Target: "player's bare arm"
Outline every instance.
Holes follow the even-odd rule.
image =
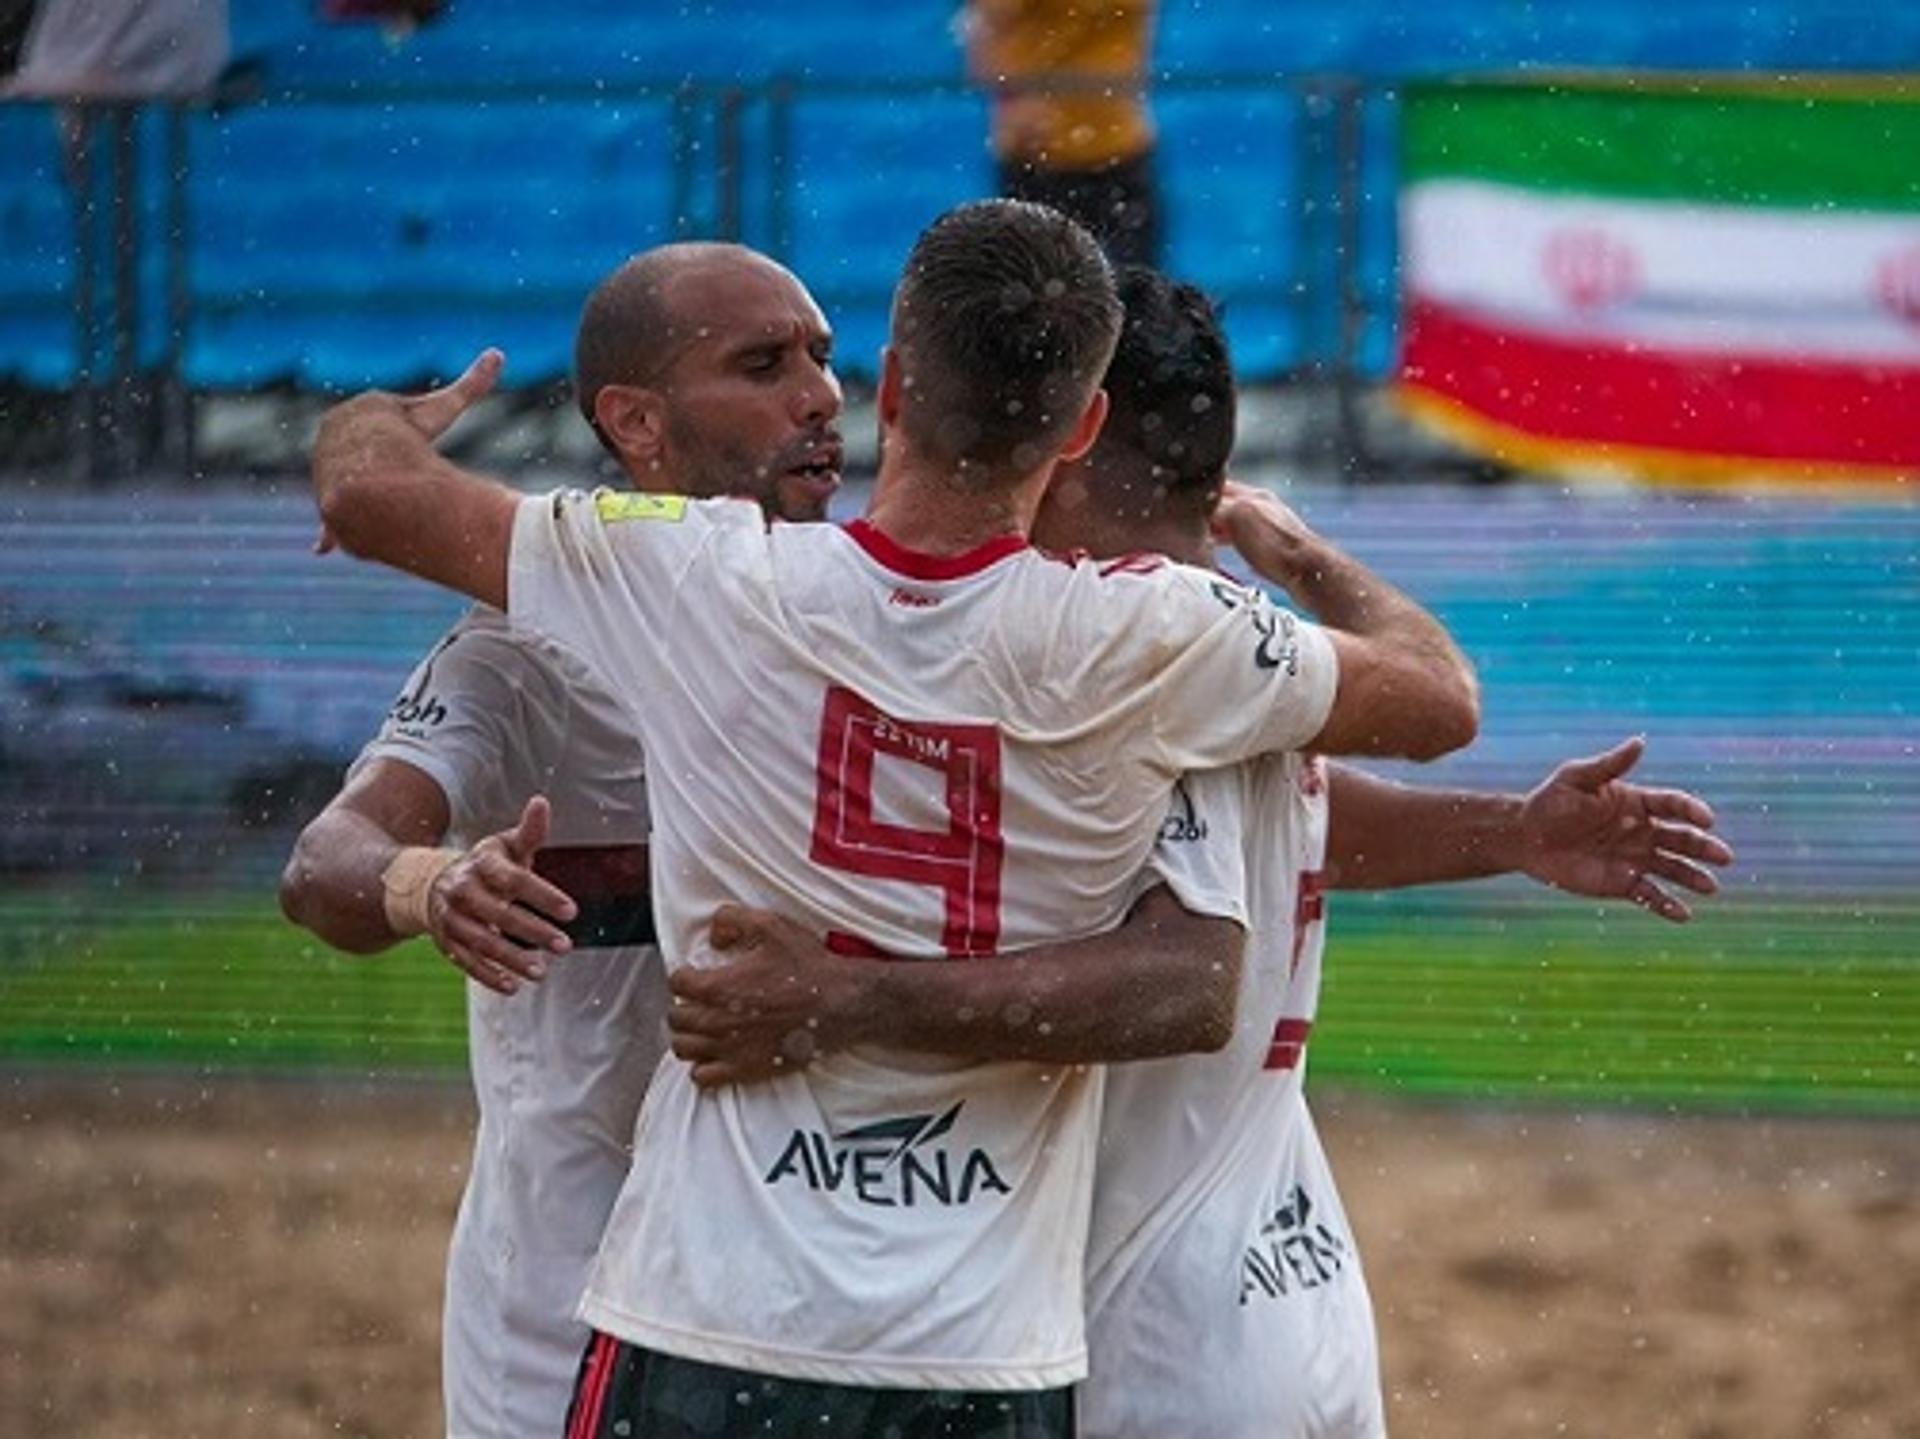
[[[889,962],[841,956],[792,921],[758,910],[727,906],[714,919],[710,941],[727,962],[715,967],[682,967],[669,978],[674,996],[669,1022],[674,1052],[692,1064],[692,1078],[707,1087],[766,1079],[853,1044],[878,1043],[970,1058],[1066,1063],[1118,1062],[1220,1050],[1233,1037],[1245,932],[1232,920],[1199,916],[1184,909],[1163,885],[1143,896],[1122,926],[1107,934],[964,963]]]
[[[1332,770],[1327,868],[1330,888],[1385,889],[1518,872],[1574,895],[1630,901],[1671,922],[1686,922],[1692,911],[1675,889],[1711,896],[1719,887],[1712,869],[1732,863],[1733,850],[1712,831],[1716,819],[1709,804],[1687,791],[1641,786],[1625,778],[1644,753],[1645,740],[1634,737],[1597,756],[1565,762],[1526,796],[1405,787],[1340,765]]]
[[[532,856],[546,836],[546,801],[534,798],[513,829],[489,836],[465,852],[438,847],[450,821],[446,797],[432,777],[400,760],[380,759],[367,766],[301,833],[281,879],[280,900],[285,915],[337,949],[363,954],[376,953],[409,936],[425,932],[459,969],[487,987],[506,994],[545,974],[545,955],[565,953],[571,942],[545,915],[565,923],[576,912],[571,898],[532,871]]]
[[[1214,516],[1215,536],[1234,547],[1261,578],[1279,586],[1326,627],[1338,655],[1339,678],[1332,712],[1311,747],[1325,754],[1390,755],[1429,760],[1470,743],[1479,727],[1479,695],[1472,667],[1439,622],[1405,594],[1313,532],[1290,508],[1270,493],[1228,481]]]
[[[518,494],[510,488],[453,464],[436,451],[433,442],[494,385],[504,362],[498,350],[487,350],[453,383],[419,396],[403,397],[381,392],[366,392],[330,409],[322,419],[312,455],[315,499],[326,536],[351,554],[404,570],[499,608],[506,608],[509,551]]]
[[[384,912],[382,877],[402,848],[438,846],[450,822],[447,801],[439,785],[417,767],[384,758],[368,765],[301,831],[282,874],[278,896],[285,916],[337,949],[356,954],[378,953],[404,937],[394,932]]]

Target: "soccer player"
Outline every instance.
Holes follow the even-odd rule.
[[[329,412],[314,448],[316,501],[343,547],[471,594],[579,651],[628,708],[648,753],[655,915],[668,968],[712,962],[706,925],[731,896],[784,911],[851,952],[960,957],[1107,929],[1123,915],[1179,772],[1300,748],[1432,757],[1472,738],[1478,703],[1470,669],[1436,621],[1392,587],[1329,549],[1322,606],[1345,616],[1344,630],[1307,625],[1219,576],[1158,561],[1099,565],[1036,552],[1024,538],[1057,461],[1086,453],[1106,412],[1100,382],[1120,327],[1111,273],[1090,235],[1054,212],[1012,201],[953,210],[922,234],[898,288],[878,396],[883,458],[868,518],[847,526],[767,526],[752,506],[565,494],[527,499],[444,461],[399,400],[365,395]],[[636,1128],[636,1153],[582,1308],[598,1332],[575,1397],[573,1433],[1065,1434],[1084,1359],[1080,1268],[1099,1093],[1093,1073],[1056,1065],[945,1063],[866,1046],[763,1085],[703,1093],[680,1062],[661,1064]],[[500,360],[490,353],[451,389],[456,401],[486,386]]]
[[[573,1314],[627,1164],[635,1116],[664,1044],[665,989],[647,900],[645,763],[634,730],[617,703],[577,657],[479,606],[441,638],[411,675],[378,734],[352,766],[344,789],[300,836],[282,881],[286,914],[338,948],[369,954],[424,930],[468,976],[469,1060],[479,1116],[473,1159],[450,1247],[443,1324],[443,1384],[448,1433],[456,1439],[510,1439],[560,1433],[588,1330]],[[736,245],[686,244],[656,248],[621,265],[587,300],[576,337],[576,388],[581,412],[636,489],[745,494],[774,518],[819,520],[838,478],[840,390],[831,368],[831,334],[818,309],[791,273]],[[537,915],[572,916],[566,938]]]
[[[962,966],[881,965],[833,956],[799,926],[762,912],[721,911],[714,934],[734,962],[675,974],[674,1045],[703,1084],[748,1082],[880,1035],[936,1053],[1080,1063],[1186,1054],[1108,1074],[1088,1252],[1090,1376],[1080,1389],[1080,1434],[1115,1439],[1191,1434],[1220,1439],[1359,1439],[1384,1433],[1373,1319],[1354,1241],[1302,1091],[1304,1057],[1319,991],[1324,889],[1394,886],[1519,871],[1573,893],[1632,900],[1676,922],[1689,910],[1662,882],[1708,894],[1730,851],[1708,832],[1712,812],[1691,796],[1626,783],[1641,746],[1636,740],[1594,759],[1565,764],[1528,797],[1412,790],[1297,752],[1185,777],[1163,826],[1152,867],[1191,909],[1242,919],[1250,927],[1243,974],[1181,950],[1142,915],[1110,936]],[[1309,601],[1324,545],[1278,501],[1225,483],[1235,401],[1225,342],[1203,296],[1147,269],[1122,271],[1126,323],[1106,380],[1113,408],[1090,454],[1058,472],[1033,533],[1108,558],[1146,551],[1204,564],[1221,533],[1266,577]]]

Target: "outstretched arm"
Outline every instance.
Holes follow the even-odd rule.
[[[725,905],[712,922],[711,941],[728,962],[712,968],[681,967],[673,973],[669,1025],[675,1053],[692,1064],[692,1078],[704,1087],[749,1082],[803,1066],[820,1054],[873,1042],[972,1058],[1068,1063],[1114,1062],[1219,1050],[1234,1032],[1245,932],[1233,921],[1190,914],[1163,885],[1144,895],[1123,925],[1107,934],[998,957],[947,961],[889,961],[839,956],[792,921],[761,911]]]
[[[476,401],[491,390],[505,361],[499,351],[488,349],[451,385],[412,398],[370,391],[331,408],[322,419],[313,452],[312,471],[315,499],[323,526],[322,549],[335,543],[353,555],[403,570],[505,610],[511,530],[520,496],[509,488],[451,463],[434,450],[434,442]]]
[[[1646,741],[1635,737],[1598,756],[1565,762],[1527,796],[1404,787],[1340,765],[1331,769],[1327,869],[1330,888],[1385,889],[1519,872],[1575,895],[1629,900],[1674,923],[1690,919],[1690,909],[1669,885],[1710,896],[1719,886],[1709,866],[1722,867],[1733,861],[1732,849],[1711,832],[1715,815],[1705,802],[1685,791],[1644,787],[1624,778],[1643,754]]]
[[[545,838],[547,803],[536,796],[513,829],[488,837],[466,852],[438,848],[448,823],[448,803],[438,783],[414,766],[389,758],[369,764],[301,833],[281,879],[280,900],[285,915],[337,949],[363,954],[378,952],[413,934],[427,933],[458,968],[488,987],[505,994],[544,974],[544,953],[566,953],[570,942],[544,915],[565,923],[575,912],[569,897],[531,871],[532,857]]]
[[[1272,494],[1229,481],[1214,516],[1215,537],[1233,546],[1260,577],[1278,586],[1325,627],[1338,657],[1338,684],[1331,714],[1308,748],[1325,754],[1389,755],[1428,760],[1468,744],[1477,732],[1480,697],[1472,668],[1439,621],[1403,593],[1314,533],[1292,510]]]

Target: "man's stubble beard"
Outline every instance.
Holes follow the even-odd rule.
[[[722,438],[712,437],[705,429],[669,418],[666,431],[678,487],[683,492],[698,498],[723,497],[748,498],[759,504],[768,519],[795,523],[818,522],[828,518],[828,503],[811,493],[804,481],[790,478],[785,467],[794,462],[801,439],[754,455]]]
[[[668,438],[676,461],[679,483],[684,492],[697,498],[730,497],[750,498],[772,513],[776,507],[775,487],[779,477],[770,470],[771,456],[753,456],[723,441],[711,441],[697,429],[669,421]]]

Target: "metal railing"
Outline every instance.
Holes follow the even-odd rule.
[[[73,213],[70,305],[74,348],[66,418],[68,471],[79,480],[155,471],[185,474],[195,470],[196,392],[190,382],[208,321],[266,304],[289,316],[295,339],[303,312],[452,314],[551,312],[555,335],[570,334],[578,303],[598,275],[585,270],[571,283],[523,283],[505,267],[450,284],[225,290],[214,280],[223,259],[206,241],[192,202],[210,178],[198,142],[214,126],[239,126],[291,109],[424,114],[429,107],[530,107],[537,112],[628,107],[665,112],[664,146],[639,126],[631,143],[664,152],[640,158],[664,169],[663,213],[633,215],[629,250],[670,238],[740,239],[790,263],[798,257],[807,156],[798,124],[823,107],[898,115],[931,105],[978,102],[978,176],[953,187],[955,199],[989,190],[984,93],[963,81],[832,81],[776,78],[754,85],[602,83],[294,87],[276,90],[234,112],[182,105],[66,107],[67,178]],[[1211,75],[1157,79],[1153,92],[1163,111],[1213,100],[1265,118],[1246,127],[1246,143],[1294,181],[1268,218],[1287,264],[1252,280],[1200,281],[1228,305],[1255,305],[1289,316],[1296,338],[1283,365],[1255,366],[1255,378],[1298,380],[1328,399],[1315,444],[1349,473],[1365,469],[1367,447],[1357,412],[1363,336],[1387,319],[1362,287],[1365,122],[1368,107],[1392,101],[1389,89],[1333,76]],[[859,273],[810,274],[798,267],[830,312],[883,313],[895,275],[874,265]],[[1173,226],[1208,224],[1170,202],[1182,186],[1163,142],[1163,190]],[[161,318],[157,353],[151,343],[156,296]],[[494,182],[505,189],[524,178],[504,173]],[[248,204],[245,191],[221,203]]]

